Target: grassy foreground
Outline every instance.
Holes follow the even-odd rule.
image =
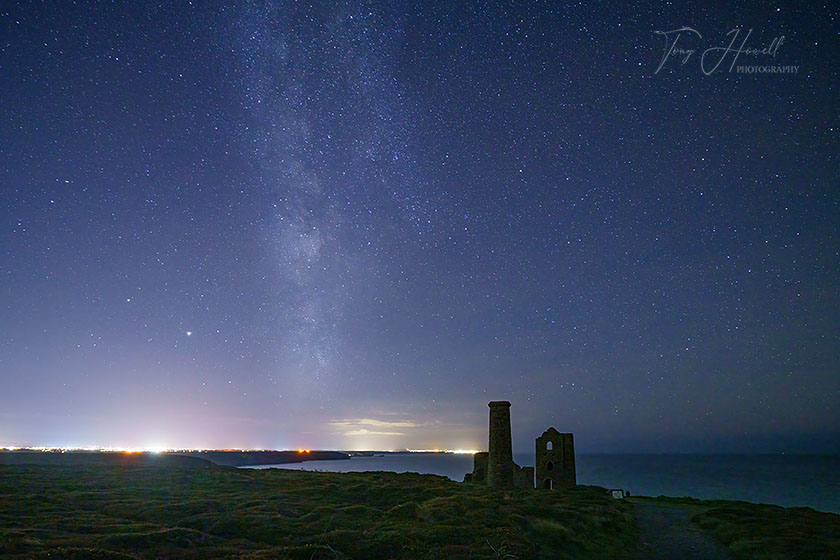
[[[840,560],[840,515],[818,511],[805,507],[794,507],[786,508],[775,505],[719,500],[701,500],[693,498],[673,498],[661,496],[657,498],[636,497],[631,500],[684,507],[692,512],[692,522],[724,544],[736,560]]]
[[[569,492],[521,491],[505,494],[431,475],[380,473],[317,473],[278,470],[242,470],[213,466],[202,468],[179,466],[115,465],[27,466],[0,466],[0,558],[150,559],[155,558],[325,559],[542,558],[622,558],[634,545],[636,538],[631,505],[607,497],[602,489],[584,486]]]
[[[738,560],[785,560],[840,559],[840,515],[815,511],[810,508],[784,508],[773,505],[759,505],[740,502],[727,502],[694,515],[693,521],[726,545]]]

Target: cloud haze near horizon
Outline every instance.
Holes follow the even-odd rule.
[[[836,108],[838,63],[820,49],[837,34],[818,10],[613,4],[554,10],[547,7],[471,7],[397,3],[373,7],[352,2],[312,9],[269,2],[233,5],[38,6],[15,2],[1,14],[0,181],[4,194],[0,256],[0,380],[0,445],[24,445],[313,449],[486,448],[488,400],[511,400],[515,449],[528,450],[547,426],[573,432],[582,451],[840,451],[840,320],[836,128],[824,118]],[[703,75],[695,65],[670,63],[655,75],[663,44],[653,31],[698,21],[711,42],[746,20],[764,22],[753,33],[756,47],[781,34],[788,37],[777,57],[803,65],[798,76]]]

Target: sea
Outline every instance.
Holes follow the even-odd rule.
[[[840,513],[840,455],[793,455],[785,454],[761,455],[620,454],[577,454],[576,459],[577,484],[623,489],[634,495],[683,497],[688,496],[704,499],[720,499],[775,504],[787,507],[809,507],[822,511]],[[243,468],[275,468],[330,472],[358,472],[373,471],[412,472],[444,476],[456,481],[462,481],[465,474],[472,471],[472,456],[465,454],[437,453],[379,453],[371,457],[355,456],[348,460],[318,461],[278,465],[260,465]],[[534,465],[534,454],[516,454],[513,459],[521,466]]]

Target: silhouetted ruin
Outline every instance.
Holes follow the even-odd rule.
[[[568,488],[576,486],[576,480],[573,433],[561,433],[551,426],[541,436],[536,439],[536,472],[537,484],[538,488],[552,489],[559,486]]]
[[[510,401],[491,401],[488,405],[490,409],[488,451],[474,454],[474,472],[465,474],[464,481],[482,484],[499,489],[526,488],[534,488],[535,467],[521,467],[513,461],[510,416]],[[576,483],[573,434],[569,433],[561,433],[552,427],[536,440],[536,475],[538,488],[574,487]]]

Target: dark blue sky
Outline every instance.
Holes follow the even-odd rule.
[[[548,425],[573,432],[582,451],[837,451],[840,432],[840,186],[838,182],[838,10],[824,5],[768,4],[758,7],[645,3],[494,6],[399,3],[322,5],[268,2],[165,4],[95,2],[34,4],[13,2],[0,13],[0,425],[0,445],[86,445],[308,448],[484,448],[488,400],[511,400],[515,448],[527,450]],[[655,33],[690,26],[658,72],[671,36]]]

